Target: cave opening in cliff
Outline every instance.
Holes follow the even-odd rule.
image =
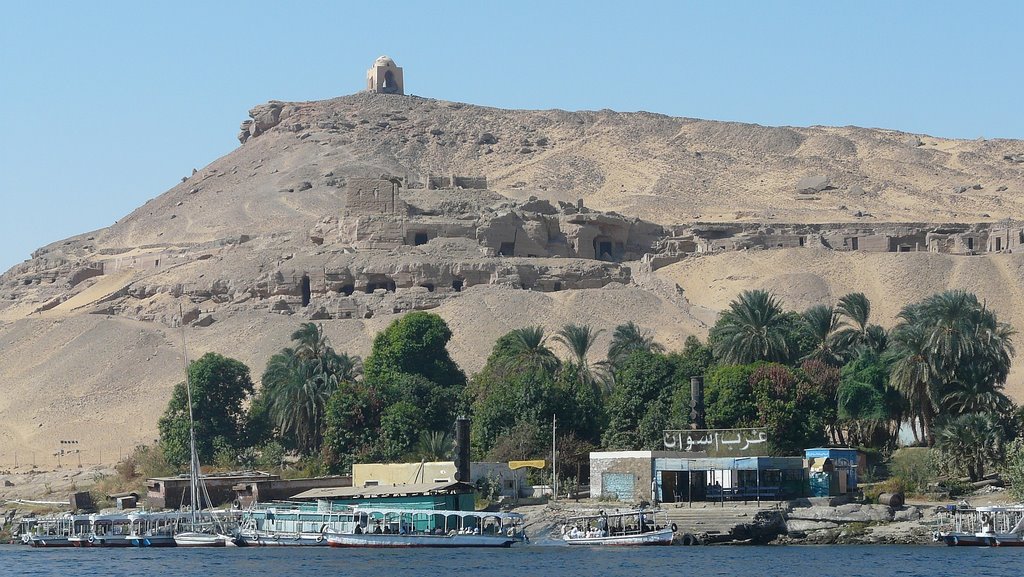
[[[346,284],[341,287],[341,293],[346,296],[351,296],[354,292],[354,284]]]
[[[611,240],[606,237],[597,237],[594,241],[595,254],[594,258],[598,260],[613,260],[613,244]]]
[[[428,292],[434,292],[435,288],[435,286],[431,283],[421,283],[420,286],[427,289]]]
[[[452,290],[456,292],[461,292],[463,289],[464,283],[463,279],[457,278],[452,280]]]
[[[383,289],[387,292],[396,292],[396,282],[389,276],[381,274],[376,274],[368,276],[365,292],[368,294],[372,294],[376,289]]]
[[[422,245],[427,244],[428,240],[428,234],[425,232],[417,232],[414,236],[414,243],[413,241],[414,246],[418,246]]]
[[[501,256],[515,256],[515,242],[501,242],[498,253]]]
[[[310,279],[308,275],[303,275],[301,282],[301,288],[302,306],[305,307],[309,305],[311,298],[311,286]]]

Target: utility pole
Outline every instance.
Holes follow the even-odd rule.
[[[557,500],[558,493],[557,482],[558,484],[556,461],[557,457],[556,448],[556,416],[554,413],[552,416],[552,480],[553,500]]]

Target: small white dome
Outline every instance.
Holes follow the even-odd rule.
[[[374,65],[376,67],[380,66],[387,67],[396,67],[395,62],[389,57],[385,55],[382,55],[375,60]]]

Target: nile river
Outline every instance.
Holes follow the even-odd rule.
[[[383,577],[486,577],[499,576],[610,577],[672,576],[685,577],[756,577],[775,576],[798,577],[951,576],[1018,577],[1024,574],[1024,549],[953,548],[942,546],[787,546],[761,547],[733,546],[594,549],[535,545],[502,550],[344,550],[322,547],[304,548],[146,549],[33,549],[21,546],[0,546],[0,575],[46,577],[91,576],[146,576],[248,577],[254,575],[281,577],[313,576],[318,577],[366,576]]]

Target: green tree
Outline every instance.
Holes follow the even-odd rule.
[[[248,367],[239,361],[211,352],[188,364],[188,378],[192,391],[192,403],[197,453],[201,461],[212,462],[217,444],[228,443],[239,449],[245,442],[245,413],[242,405],[254,390]],[[165,412],[158,423],[161,448],[168,462],[178,468],[189,462],[189,417],[188,396],[185,383],[179,383],[175,387]]]
[[[325,412],[324,452],[330,471],[334,473],[350,473],[352,464],[373,458],[379,436],[383,403],[373,388],[363,383],[353,382],[342,382],[328,401]]]
[[[862,348],[859,356],[843,367],[837,397],[839,418],[846,426],[851,444],[880,448],[895,446],[904,407],[902,397],[889,386],[889,367],[887,361],[867,348]]]
[[[1016,332],[1008,324],[999,322],[995,314],[969,292],[958,290],[938,293],[904,309],[901,315],[904,326],[916,326],[921,331],[934,389],[935,408],[941,418],[949,418],[972,412],[1007,412],[1011,405],[1001,390],[1007,378],[1014,353],[1013,338]]]
[[[1001,463],[1004,455],[1003,430],[996,415],[983,413],[970,413],[955,417],[937,431],[936,446],[954,467],[965,469],[971,481],[979,481],[984,477],[989,466]]]
[[[525,369],[541,369],[548,372],[554,372],[560,365],[560,361],[550,348],[546,344],[545,330],[540,326],[530,326],[511,331],[496,343],[494,350],[503,360],[502,368],[513,371]]]
[[[749,380],[756,400],[758,424],[767,430],[770,453],[774,455],[786,455],[798,453],[805,447],[819,445],[825,441],[825,420],[821,410],[823,403],[814,387],[805,386],[794,372],[784,365],[771,363],[758,365],[750,375]]]
[[[324,334],[322,326],[311,322],[302,324],[291,336],[295,348],[286,348],[271,357],[262,376],[268,414],[270,419],[286,442],[304,454],[315,454],[320,448],[323,434],[325,407],[327,401],[341,382],[354,380],[358,372],[359,359],[335,351]]]
[[[933,422],[938,410],[938,401],[933,370],[929,356],[928,337],[920,324],[904,322],[892,331],[895,344],[893,356],[894,360],[890,374],[890,385],[905,397],[909,410],[911,429],[917,441],[918,437],[916,422],[920,422],[922,435],[929,446],[934,445]]]
[[[663,447],[663,431],[668,428],[669,410],[676,383],[675,367],[667,356],[639,349],[634,351],[616,372],[616,386],[608,402],[609,424],[603,435],[603,446],[612,449],[637,450],[641,449],[656,450]]]
[[[759,360],[785,362],[790,358],[789,345],[786,341],[788,323],[792,320],[787,318],[780,302],[772,294],[762,290],[742,291],[739,297],[731,302],[728,309],[722,313],[712,330],[709,339],[716,357],[728,364],[748,364]]]
[[[414,311],[398,319],[375,337],[371,353],[364,363],[364,380],[369,383],[386,382],[391,375],[398,373],[417,374],[442,387],[455,386],[461,388],[466,384],[465,374],[451,358],[446,346],[453,334],[443,319],[438,315],[421,311]]]
[[[588,358],[588,354],[602,330],[595,331],[588,325],[567,324],[554,335],[553,340],[563,345],[570,354],[569,364],[576,366],[576,374],[580,381],[590,385],[597,389],[608,393],[610,382],[604,370],[604,364],[590,365]]]
[[[837,332],[841,326],[838,312],[832,306],[822,305],[814,305],[802,314],[810,338],[813,344],[811,352],[804,356],[802,360],[816,360],[838,366],[842,361],[842,355],[837,346]]]
[[[454,449],[454,442],[451,435],[443,431],[423,431],[420,436],[416,449],[416,458],[431,462],[450,460],[452,457]]]
[[[705,383],[705,401],[706,423],[709,428],[753,427],[758,425],[756,402],[749,378],[758,365],[724,365],[713,368],[708,374]]]
[[[641,350],[656,353],[664,353],[664,346],[654,341],[653,336],[646,334],[633,320],[616,327],[612,337],[612,341],[608,351],[608,360],[612,367],[616,368],[628,359],[634,351]]]
[[[1004,459],[1000,468],[1001,477],[1007,481],[1009,485],[1009,491],[1014,500],[1018,502],[1024,501],[1024,437],[1016,437],[1006,446],[1006,454]]]

